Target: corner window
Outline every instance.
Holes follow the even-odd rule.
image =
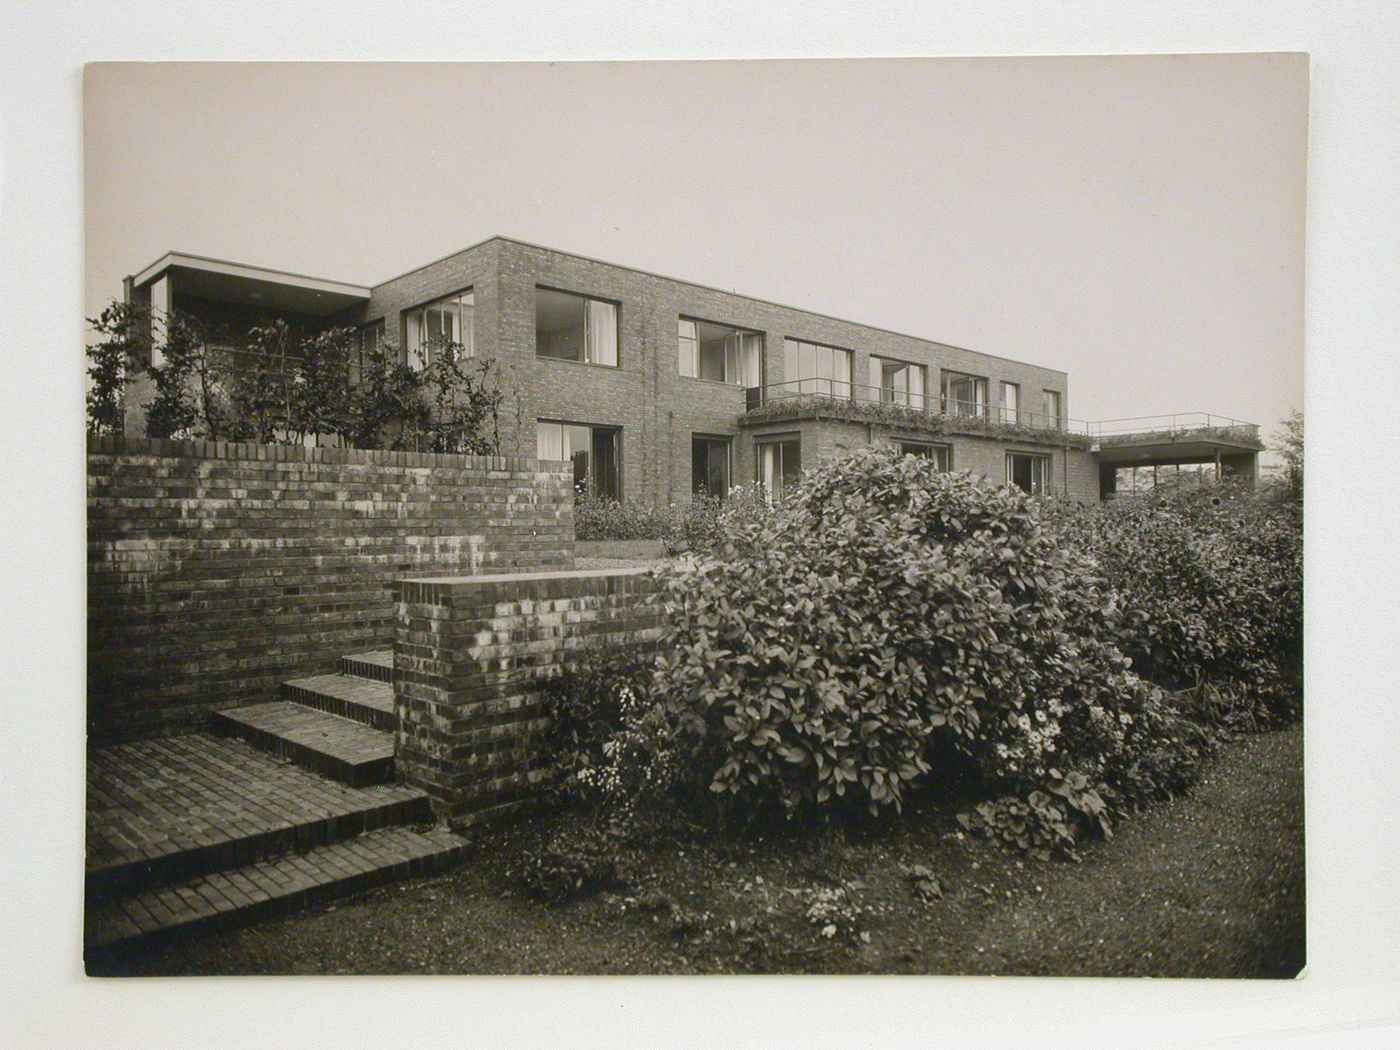
[[[762,488],[766,499],[770,502],[781,502],[799,482],[801,471],[801,456],[800,439],[798,435],[785,435],[780,437],[758,439],[756,443],[756,481]]]
[[[1043,425],[1049,428],[1062,429],[1061,402],[1061,395],[1058,391],[1046,390],[1042,392],[1044,397],[1044,416]]]
[[[681,317],[678,322],[679,366],[681,375],[749,387],[762,386],[762,366],[763,338],[761,334],[732,327]]]
[[[925,458],[934,460],[937,470],[946,472],[952,470],[952,446],[920,442],[898,441],[896,443],[902,454]]]
[[[416,370],[426,368],[445,346],[461,346],[464,357],[475,356],[474,333],[474,292],[465,291],[406,311],[404,315],[405,349],[404,363]]]
[[[537,426],[538,459],[573,462],[574,490],[580,494],[620,500],[620,429],[612,427],[602,427],[574,423],[539,420]]]
[[[922,410],[925,406],[926,369],[922,366],[872,355],[870,359],[870,386],[873,392],[878,391],[878,401],[885,404],[896,404]]]
[[[848,399],[853,397],[851,351],[794,339],[785,339],[785,375],[787,392],[793,394],[805,394]]]
[[[715,437],[697,434],[692,436],[692,493],[705,494],[722,498],[727,495],[731,482],[732,460],[732,439],[727,437]]]
[[[618,365],[618,307],[616,303],[540,287],[535,288],[535,332],[537,356],[614,367]]]
[[[1020,388],[1018,384],[1002,381],[1000,385],[999,405],[1001,422],[1015,424],[1020,421]]]
[[[986,378],[958,372],[944,370],[942,374],[943,413],[960,416],[983,417],[987,416],[988,382]]]
[[[350,383],[355,384],[360,383],[373,354],[383,348],[385,326],[382,320],[360,328],[354,333],[351,346],[349,367],[350,371]]]
[[[1045,455],[1010,452],[1006,456],[1006,479],[1008,483],[1034,495],[1045,495],[1049,490],[1050,457]]]

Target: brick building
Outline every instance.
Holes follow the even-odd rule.
[[[126,299],[158,314],[176,309],[231,332],[277,315],[305,326],[352,325],[361,345],[383,345],[411,366],[420,366],[443,339],[500,362],[507,394],[501,428],[504,455],[573,460],[576,486],[615,497],[661,503],[685,503],[695,491],[725,492],[731,485],[758,481],[779,494],[812,462],[841,448],[893,443],[945,466],[1028,489],[1088,501],[1113,493],[1122,467],[1214,464],[1215,472],[1255,477],[1258,427],[1217,416],[1195,415],[1089,424],[1071,417],[1066,373],[497,237],[368,288],[171,252],[125,282]],[[137,389],[130,411],[139,417],[143,393]]]

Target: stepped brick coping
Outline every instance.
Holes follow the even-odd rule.
[[[88,434],[87,453],[102,455],[147,455],[151,456],[303,463],[378,465],[382,466],[455,468],[514,473],[572,473],[572,463],[511,456],[487,456],[378,450],[294,446],[206,440],[186,441],[140,437]]]
[[[542,592],[547,588],[561,597],[569,597],[569,588],[558,586],[565,581],[578,581],[578,594],[594,593],[596,589],[588,585],[594,581],[607,580],[624,587],[628,579],[652,575],[653,569],[649,566],[628,566],[624,567],[490,574],[399,578],[394,585],[401,601],[416,601],[414,587],[439,595],[470,591],[488,595],[494,592],[501,596],[532,589]]]
[[[124,897],[103,900],[89,907],[85,920],[85,944],[90,950],[160,933],[200,930],[261,918],[414,875],[435,873],[458,861],[465,850],[465,841],[442,829],[414,830],[395,826],[369,832],[349,840],[317,846],[303,853],[285,855],[234,868],[198,875],[182,883],[145,889]]]
[[[128,865],[147,871],[184,852],[210,850],[229,843],[241,844],[260,836],[305,831],[307,826],[387,809],[384,823],[413,809],[425,797],[421,791],[401,785],[352,788],[262,753],[242,741],[200,733],[119,744],[91,751],[87,761],[86,870],[90,878],[111,874]]]
[[[282,684],[283,697],[288,701],[321,710],[378,728],[393,728],[394,701],[392,687],[388,679],[376,679],[344,673],[311,676],[287,681]],[[381,721],[382,716],[390,716],[387,725]],[[366,662],[370,667],[381,668],[378,663],[370,664]],[[343,658],[343,662],[360,658]]]

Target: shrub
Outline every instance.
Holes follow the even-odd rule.
[[[620,501],[587,493],[576,494],[574,509],[575,537],[579,540],[661,540],[669,531],[668,514],[658,511],[650,504],[637,501]]]
[[[508,866],[507,875],[512,885],[527,896],[552,903],[561,903],[591,894],[618,883],[621,853],[617,837],[605,828],[595,824],[564,829],[533,848],[522,851]]]
[[[1158,695],[1129,672],[1127,657],[1113,644],[1119,614],[1112,593],[1040,528],[1037,503],[1015,489],[984,487],[965,474],[940,473],[931,461],[865,448],[812,469],[793,498],[768,515],[728,521],[715,559],[670,570],[668,594],[675,631],[656,681],[657,692],[676,697],[702,726],[694,770],[716,794],[747,803],[779,802],[789,811],[853,800],[873,812],[900,808],[907,784],[929,771],[930,743],[947,739],[990,781],[1031,788],[1046,779],[1073,740],[1077,769],[1096,778],[1137,733],[1117,713],[1149,721]],[[1095,707],[1115,713],[1111,724],[1097,725],[1083,712]]]

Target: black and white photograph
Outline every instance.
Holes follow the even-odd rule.
[[[1302,784],[1302,264],[1307,108],[1304,54],[1151,57],[520,64],[93,64],[85,72],[88,299],[88,773],[85,947],[91,975],[457,973],[881,973],[1294,978],[1306,964]]]
[[[105,2],[3,11],[0,212],[11,301],[7,609],[10,940],[6,1045],[583,1045],[1189,1045],[1293,1039],[1299,1047],[1397,1029],[1394,796],[1393,616],[1396,374],[1380,356],[1397,213],[1378,159],[1400,149],[1395,63],[1379,57],[1400,16],[1361,4],[1329,20],[1308,0],[1204,6],[965,4],[814,15],[781,6],[535,8],[237,3],[221,9]]]

